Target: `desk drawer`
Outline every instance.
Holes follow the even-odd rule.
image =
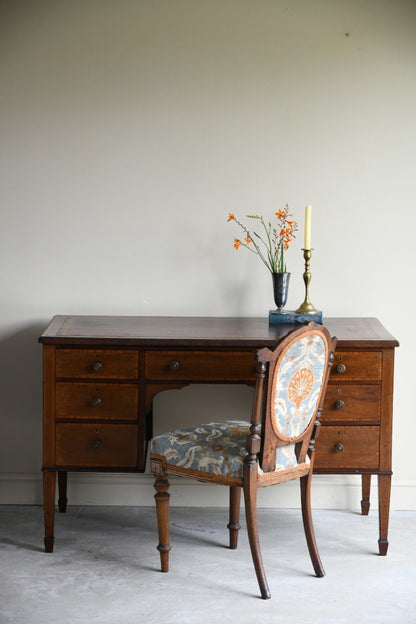
[[[56,377],[61,378],[124,379],[138,379],[138,353],[135,351],[103,349],[57,349],[56,354]]]
[[[119,468],[137,468],[137,437],[138,433],[137,426],[128,424],[121,425],[113,424],[98,424],[58,423],[56,427],[56,464],[59,466]]]
[[[332,426],[320,426],[319,435],[315,444],[316,453],[315,458],[315,469],[331,469],[335,472],[338,469],[378,469],[379,463],[379,427],[375,426],[350,426],[340,427]]]
[[[330,374],[330,380],[336,380],[380,380],[382,375],[382,352],[362,352],[336,351],[334,355],[334,360]]]
[[[56,403],[55,414],[57,419],[95,419],[136,420],[138,413],[138,389],[136,385],[130,384],[78,382],[56,382]]]
[[[219,381],[237,381],[255,379],[256,369],[256,360],[253,352],[236,352],[204,351],[163,351],[159,352],[147,352],[145,360],[145,373],[147,379],[160,380]]]
[[[380,422],[381,406],[381,387],[378,385],[354,385],[328,384],[326,392],[323,411],[321,422],[340,421],[368,421],[376,423]]]

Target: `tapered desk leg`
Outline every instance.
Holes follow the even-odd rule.
[[[45,536],[44,538],[45,552],[49,553],[53,552],[54,542],[54,525],[55,503],[55,490],[56,476],[54,471],[45,471],[43,474],[43,485],[44,507],[44,514]]]
[[[388,545],[388,536],[389,514],[390,501],[391,483],[391,475],[378,475],[378,482],[379,506],[379,554],[383,556],[387,555]]]
[[[362,492],[361,509],[362,515],[368,515],[370,507],[370,502],[371,480],[371,474],[362,474]]]
[[[67,471],[58,471],[58,494],[59,492],[58,501],[58,507],[60,512],[62,513],[66,512],[67,504]]]

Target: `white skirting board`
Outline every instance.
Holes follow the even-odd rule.
[[[74,473],[68,474],[68,505],[100,505],[145,506],[154,505],[153,476],[148,474],[102,473]],[[313,507],[319,509],[360,509],[361,493],[361,479],[359,475],[315,475],[312,484],[312,499]],[[177,477],[170,477],[171,506],[212,507],[226,507],[228,503],[228,487],[209,485]],[[0,504],[19,504],[42,505],[42,474],[1,473],[0,478]],[[266,508],[296,508],[300,506],[299,484],[296,480],[288,483],[261,489],[258,495],[258,506]],[[392,479],[391,510],[416,510],[416,481],[399,481]],[[371,509],[377,509],[377,476],[372,476]]]

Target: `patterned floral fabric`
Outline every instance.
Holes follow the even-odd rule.
[[[280,365],[276,370],[274,379],[275,385],[272,395],[272,423],[276,432],[288,438],[295,437],[301,434],[307,427],[314,413],[319,397],[325,364],[326,352],[326,345],[321,336],[310,334],[291,345],[283,355]]]
[[[226,420],[221,422],[214,422],[194,427],[185,428],[155,437],[151,443],[151,452],[165,457],[168,464],[201,472],[230,477],[242,478],[244,461],[247,454],[245,448],[250,426],[250,422]],[[277,449],[276,460],[276,471],[296,466],[295,445],[291,444]]]

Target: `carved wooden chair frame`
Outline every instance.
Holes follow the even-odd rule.
[[[325,574],[316,544],[311,511],[311,482],[314,460],[314,443],[318,434],[319,420],[336,342],[324,326],[309,323],[288,333],[272,352],[268,347],[257,351],[257,376],[251,423],[246,443],[246,455],[241,478],[205,473],[169,464],[164,456],[151,453],[150,460],[151,469],[156,478],[155,484],[159,542],[158,549],[160,553],[162,571],[167,572],[169,568],[169,492],[168,473],[229,486],[230,490],[229,530],[230,548],[236,548],[238,539],[241,489],[244,493],[247,527],[251,553],[262,597],[266,599],[271,597],[264,569],[259,542],[257,516],[257,489],[299,478],[300,482],[302,515],[305,534],[310,556],[316,575],[321,578]],[[325,347],[324,365],[319,393],[307,427],[298,435],[286,437],[276,425],[274,399],[276,380],[281,364],[289,348],[303,338],[319,334]],[[294,445],[297,462],[295,466],[276,470],[276,452],[278,448],[289,445]]]

